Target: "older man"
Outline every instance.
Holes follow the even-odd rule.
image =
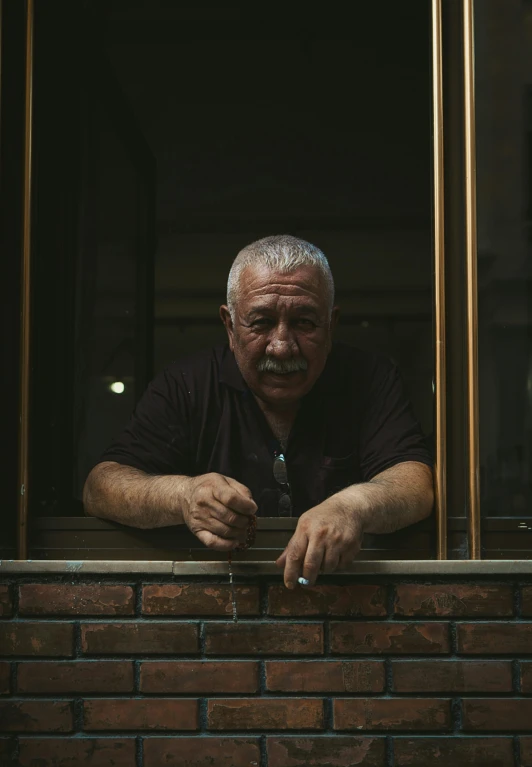
[[[208,547],[226,552],[243,544],[251,515],[299,517],[296,531],[276,564],[283,568],[286,587],[293,588],[301,575],[313,585],[319,571],[330,572],[347,565],[359,551],[364,533],[388,533],[417,521],[430,514],[433,502],[431,459],[405,394],[396,368],[389,360],[331,341],[339,310],[334,305],[334,283],[324,253],[308,242],[286,235],[265,238],[246,247],[237,255],[228,277],[227,304],[219,309],[230,343],[171,364],[150,384],[121,437],[110,447],[88,477],[84,493],[85,509],[90,514],[146,529],[184,523]]]

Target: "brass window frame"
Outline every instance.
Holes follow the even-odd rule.
[[[33,122],[33,54],[34,20],[34,0],[26,0],[25,103],[24,189],[23,198],[23,227],[22,250],[21,296],[20,365],[19,428],[18,448],[19,452],[18,469],[18,482],[17,547],[19,559],[27,559],[28,545],[28,495],[30,484],[29,470],[30,382],[30,352],[31,342],[30,333],[31,311],[31,213]]]

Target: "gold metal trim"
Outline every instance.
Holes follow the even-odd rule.
[[[435,432],[436,436],[435,459],[435,503],[437,527],[436,557],[440,560],[447,560],[447,507],[446,484],[446,380],[445,271],[444,202],[444,174],[443,105],[442,50],[442,15],[441,0],[432,0],[432,90],[433,112],[433,172],[434,216],[434,279],[435,301]]]
[[[25,137],[24,160],[23,233],[21,282],[21,315],[20,382],[19,419],[18,506],[17,548],[19,559],[27,559],[27,536],[29,473],[28,469],[29,449],[30,363],[30,313],[31,263],[30,259],[31,245],[31,197],[32,175],[32,119],[33,97],[33,42],[34,20],[34,0],[26,0],[26,52],[25,75]]]
[[[2,46],[3,24],[3,0],[0,0],[0,125],[1,127],[2,109],[1,91],[2,79]]]
[[[476,151],[475,118],[474,45],[474,0],[463,0],[463,44],[464,66],[464,132],[465,154],[465,218],[466,250],[467,362],[467,468],[468,472],[469,552],[470,559],[481,559],[480,497],[479,464],[478,327],[477,233],[476,206]]]

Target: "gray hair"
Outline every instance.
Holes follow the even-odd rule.
[[[227,285],[227,304],[231,315],[233,319],[238,298],[240,277],[243,270],[249,266],[265,266],[273,271],[284,273],[293,271],[302,266],[311,266],[317,268],[320,272],[326,287],[329,308],[331,312],[334,302],[334,283],[328,260],[320,249],[306,241],[289,235],[277,235],[264,238],[250,244],[238,253],[230,270]]]

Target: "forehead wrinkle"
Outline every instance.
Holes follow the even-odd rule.
[[[279,296],[275,295],[270,297],[264,296],[265,300],[250,301],[251,305],[246,308],[246,314],[251,315],[255,313],[266,312],[295,312],[299,313],[304,312],[320,313],[320,307],[318,302],[309,301],[309,296]],[[303,304],[299,299],[303,299]]]
[[[248,285],[246,287],[246,292],[248,297],[255,295],[258,296],[270,296],[277,298],[288,297],[290,298],[312,296],[319,300],[320,296],[318,291],[307,288],[299,285],[289,284],[270,284],[262,285],[257,288],[253,288]]]
[[[264,291],[283,292],[290,294],[300,291],[312,293],[319,296],[323,288],[321,276],[314,267],[307,267],[303,266],[288,272],[276,271],[264,266],[253,266],[249,265],[240,273],[239,288],[245,290],[247,294]]]

